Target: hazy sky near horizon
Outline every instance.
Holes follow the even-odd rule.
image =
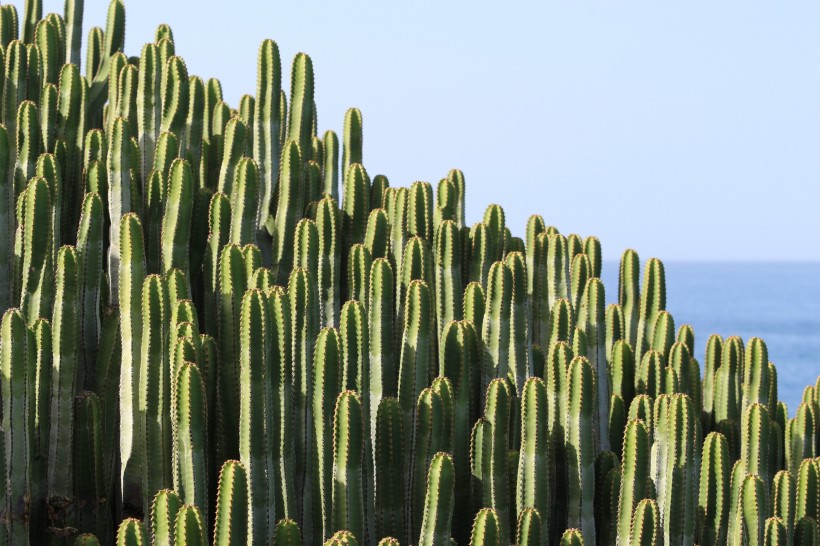
[[[364,163],[370,175],[386,174],[394,187],[425,179],[435,184],[452,167],[463,169],[467,180],[467,222],[479,221],[487,203],[501,203],[513,234],[522,235],[528,215],[538,213],[564,233],[595,234],[601,239],[607,260],[631,246],[642,256],[673,260],[820,260],[820,3],[813,1],[771,2],[742,0],[670,2],[506,2],[503,11],[496,2],[310,2],[126,0],[126,53],[136,55],[160,22],[172,25],[178,54],[184,56],[190,74],[221,78],[226,99],[234,107],[242,94],[255,92],[257,47],[263,38],[274,38],[280,47],[287,90],[290,62],[297,51],[310,53],[315,67],[319,129],[341,130],[344,112],[351,105],[362,109],[364,122]],[[107,0],[85,0],[84,35],[92,25],[104,26]],[[63,11],[63,0],[44,0],[45,11]]]

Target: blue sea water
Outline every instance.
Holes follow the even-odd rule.
[[[664,262],[667,288],[667,310],[674,316],[676,327],[688,323],[694,327],[696,342],[696,356],[703,370],[706,339],[712,334],[741,336],[745,341],[753,335],[766,341],[770,360],[777,366],[779,399],[786,403],[791,416],[799,404],[804,386],[815,383],[820,372],[820,263],[806,263]],[[618,262],[604,262],[602,272],[608,303],[617,301],[618,281]]]

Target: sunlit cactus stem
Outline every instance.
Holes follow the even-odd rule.
[[[248,519],[247,514],[249,501],[247,474],[241,462],[234,460],[228,460],[223,464],[220,474],[216,505],[214,536],[214,546],[238,546],[247,544],[248,534]]]
[[[143,500],[141,490],[141,463],[140,458],[142,439],[140,434],[142,417],[137,410],[138,378],[137,373],[141,356],[142,307],[142,289],[145,276],[145,262],[142,226],[137,215],[130,213],[122,217],[118,227],[119,237],[122,244],[120,260],[115,271],[119,271],[119,307],[121,311],[121,334],[122,354],[119,389],[121,483],[123,502],[127,510],[133,510],[135,514],[141,514]]]
[[[250,501],[248,507],[248,520],[249,534],[255,542],[270,543],[273,539],[276,509],[275,504],[275,471],[273,458],[275,437],[273,430],[273,391],[271,361],[270,313],[266,296],[258,290],[249,290],[243,295],[240,316],[239,384],[240,388],[239,429],[239,451],[240,459],[248,473]]]
[[[365,520],[365,511],[363,491],[363,479],[364,427],[361,398],[354,391],[343,391],[336,400],[334,420],[333,443],[333,465],[331,531],[348,530],[363,543],[366,539]]]
[[[633,514],[641,501],[649,496],[648,486],[649,482],[651,439],[649,431],[643,420],[633,419],[626,426],[623,443],[623,457],[621,486],[618,509],[617,536],[617,544],[627,546],[631,544]]]
[[[564,425],[566,460],[568,480],[567,515],[568,525],[582,529],[585,537],[589,540],[595,540],[595,526],[593,502],[593,496],[587,493],[595,489],[595,476],[594,463],[596,454],[594,425],[595,415],[594,373],[586,357],[575,357],[569,365],[566,388],[568,394],[566,416]]]
[[[433,456],[427,476],[427,488],[424,503],[424,516],[421,528],[421,533],[416,543],[420,546],[450,546],[451,523],[454,506],[454,499],[453,495],[455,480],[455,472],[452,457],[447,453],[440,452]]]
[[[174,394],[176,398],[175,432],[174,447],[178,453],[177,457],[178,465],[174,472],[174,483],[184,503],[199,506],[203,516],[207,519],[207,510],[210,504],[208,493],[208,456],[207,421],[208,417],[202,373],[196,363],[184,362],[176,373]]]
[[[57,259],[55,308],[52,323],[53,328],[51,384],[51,410],[50,423],[48,489],[48,503],[56,520],[64,524],[62,511],[75,501],[72,474],[73,465],[74,399],[76,390],[79,340],[79,286],[81,282],[77,253],[74,247],[66,246],[60,249]]]
[[[30,405],[33,399],[34,347],[23,317],[18,309],[10,309],[4,314],[0,328],[0,384],[2,388],[2,415],[5,463],[5,491],[4,495],[6,532],[9,544],[28,544],[31,461]]]

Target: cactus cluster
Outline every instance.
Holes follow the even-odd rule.
[[[83,1],[66,0],[64,14],[43,14],[42,0],[27,0],[22,14],[11,4],[0,5],[0,221],[7,236],[0,239],[0,470],[0,544],[237,545],[602,545],[607,546],[820,545],[820,385],[807,387],[793,418],[778,397],[776,372],[761,338],[709,337],[703,367],[694,355],[694,331],[667,312],[663,263],[653,257],[642,266],[635,250],[623,252],[616,303],[606,306],[599,239],[562,234],[536,214],[529,219],[524,240],[512,235],[500,205],[489,205],[480,223],[465,224],[465,175],[452,169],[436,186],[422,181],[399,189],[363,167],[363,114],[353,107],[346,113],[341,138],[330,129],[319,136],[312,59],[302,52],[293,59],[289,94],[282,87],[282,65],[277,44],[267,39],[259,47],[256,95],[244,95],[236,109],[224,102],[220,81],[189,75],[169,27],[162,24],[137,57],[124,55],[125,11],[121,0],[111,0],[105,29],[88,29],[85,61],[81,60]]]

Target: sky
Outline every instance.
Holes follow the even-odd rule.
[[[616,259],[625,248],[635,248],[641,256],[680,261],[820,261],[820,109],[820,3],[812,1],[769,2],[752,0],[666,2],[636,1],[503,2],[441,2],[298,2],[187,0],[126,0],[126,53],[136,55],[160,22],[172,25],[177,51],[185,60],[190,74],[221,79],[226,100],[235,108],[242,94],[255,91],[257,48],[262,39],[273,38],[279,46],[284,68],[283,86],[289,90],[289,64],[298,51],[308,52],[314,63],[319,130],[341,130],[345,110],[354,105],[362,111],[364,123],[363,163],[370,175],[386,174],[394,187],[422,180],[435,184],[454,166],[465,172],[468,223],[480,221],[487,203],[502,204],[512,233],[522,236],[528,215],[538,213],[563,233],[599,236],[606,259]],[[93,25],[104,26],[107,0],[85,0],[84,34]],[[44,11],[63,11],[63,0],[44,0]]]

